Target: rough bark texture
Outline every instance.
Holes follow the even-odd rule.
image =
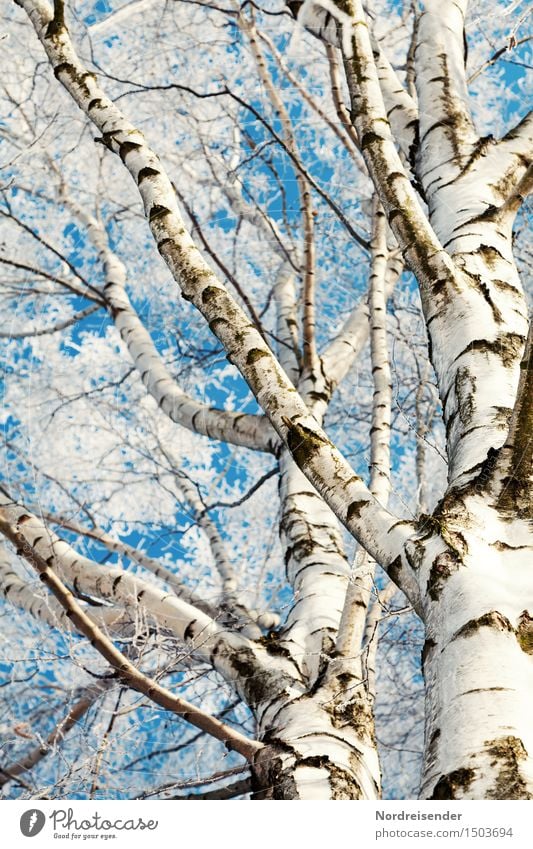
[[[80,554],[5,490],[0,491],[0,520],[5,534],[57,589],[51,605],[12,569],[11,554],[0,550],[0,591],[9,601],[49,625],[96,636],[114,664],[118,653],[99,629],[117,637],[136,611],[222,676],[250,709],[258,740],[233,735],[251,765],[253,799],[376,799],[381,787],[373,714],[378,607],[370,605],[376,563],[382,566],[424,622],[426,637],[423,658],[426,698],[425,749],[421,796],[428,799],[533,799],[533,645],[531,387],[531,339],[525,297],[513,255],[513,220],[530,180],[532,122],[528,117],[502,139],[479,138],[471,114],[464,63],[466,1],[428,0],[415,21],[406,90],[383,51],[359,0],[289,3],[303,25],[326,42],[338,138],[356,162],[362,158],[375,187],[372,240],[356,239],[370,254],[369,290],[322,353],[317,342],[315,228],[311,177],[305,172],[292,121],[267,64],[253,12],[239,10],[237,23],[250,48],[258,76],[281,127],[278,139],[294,164],[301,219],[301,245],[287,248],[277,222],[248,202],[235,162],[224,194],[238,217],[274,239],[277,266],[271,283],[277,318],[275,339],[267,341],[248,296],[248,315],[206,262],[186,228],[174,188],[154,149],[78,58],[58,3],[54,12],[45,0],[17,0],[31,21],[55,76],[93,127],[107,151],[118,156],[135,182],[154,243],[186,300],[193,303],[247,383],[265,415],[233,413],[208,407],[181,391],[126,293],[126,272],[98,219],[75,209],[97,251],[105,276],[104,300],[145,388],[173,423],[236,446],[274,454],[279,461],[280,532],[292,602],[283,627],[279,617],[249,609],[239,594],[239,576],[215,519],[209,515],[190,480],[176,472],[175,483],[209,545],[222,590],[216,602],[205,603],[167,567],[95,527],[86,531],[67,519],[57,522],[133,560],[173,592],[122,568],[103,566]],[[436,509],[413,520],[389,510],[392,391],[387,338],[387,300],[405,266],[417,277],[446,436],[448,484]],[[370,444],[370,481],[368,487],[332,443],[321,425],[334,392],[353,366],[369,337],[374,387]],[[354,536],[360,548],[353,569],[348,564],[339,522]],[[100,598],[105,606],[89,612],[72,600],[62,581],[79,594]],[[216,739],[227,739],[215,719],[201,715]],[[341,64],[350,101],[348,110],[343,103]],[[138,685],[142,676],[128,666],[129,679]],[[39,757],[32,751],[24,763],[27,770]],[[425,457],[419,452],[420,490]],[[87,698],[75,710],[89,710]],[[171,693],[162,702],[175,707]]]

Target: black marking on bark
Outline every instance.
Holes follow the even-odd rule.
[[[489,287],[480,274],[476,274],[465,269],[463,269],[463,273],[471,280],[474,287],[479,291],[491,310],[495,323],[500,324],[503,322],[503,317],[499,309],[494,302]],[[462,233],[461,237],[473,234],[466,234]]]
[[[465,691],[459,695],[463,696],[470,694],[483,692],[504,691],[514,691],[510,688],[496,686],[494,687],[479,688],[475,688]]]
[[[448,280],[440,278],[431,283],[431,290],[435,297],[437,298],[442,295],[446,301],[445,295],[447,290]]]
[[[292,765],[287,769],[284,765],[284,756],[288,754],[296,759],[297,756],[293,748],[280,739],[271,739],[269,735],[265,733],[263,740],[265,747],[258,754],[254,761],[251,774],[252,782],[252,799],[257,800],[275,799],[294,800],[298,798],[297,790],[293,775]]]
[[[408,519],[400,519],[392,524],[388,530],[387,533],[391,533],[393,531],[397,528],[403,525],[411,525],[412,521]]]
[[[260,644],[264,646],[270,655],[285,657],[292,660],[291,652],[284,646],[279,644],[280,635],[277,631],[271,630],[265,635],[263,635],[256,641]]]
[[[469,787],[475,777],[475,772],[473,769],[464,767],[453,771],[446,775],[442,775],[435,786],[430,799],[439,800],[454,799],[463,798],[465,792]],[[460,793],[459,797],[457,794],[458,790]]]
[[[376,133],[372,131],[367,131],[362,137],[360,146],[362,151],[369,147],[373,144],[377,142],[383,142],[383,138]]]
[[[481,464],[480,470],[474,481],[476,488],[485,488],[490,481],[496,465],[498,457],[500,453],[500,449],[495,449],[491,446],[488,450],[486,458]]]
[[[498,307],[494,303],[489,288],[485,282],[481,281],[479,284],[479,288],[484,298],[490,307],[493,315],[494,321],[497,323],[503,323],[503,318],[501,312]]]
[[[150,223],[159,218],[161,218],[171,214],[171,210],[167,207],[160,205],[156,204],[151,207],[149,215],[149,221]]]
[[[413,140],[409,148],[408,157],[413,174],[416,172],[416,155],[418,150],[420,138],[420,127],[418,119],[413,119],[406,124],[406,129],[413,129]],[[419,180],[415,177],[414,184],[419,191],[423,199],[426,200],[425,193],[423,188]]]
[[[437,556],[433,562],[430,573],[427,585],[427,592],[432,600],[436,601],[450,576],[459,569],[461,565],[461,561],[457,553],[452,551],[445,551]]]
[[[490,341],[485,339],[472,340],[461,353],[455,357],[455,362],[466,354],[474,351],[486,354],[492,354],[500,358],[504,367],[508,368],[515,364],[522,351],[524,343],[524,337],[519,334],[502,332],[497,334],[494,340]]]
[[[475,396],[476,379],[468,367],[464,366],[457,369],[455,377],[455,391],[458,407],[458,411],[461,422],[465,425],[471,422],[475,409],[475,404],[474,400]]]
[[[424,669],[425,664],[431,652],[433,651],[437,644],[432,638],[427,638],[424,643],[421,654],[421,661],[422,669]]]
[[[156,177],[160,175],[160,172],[153,168],[146,166],[139,170],[137,177],[137,182],[139,186],[143,180],[152,177]]]
[[[169,237],[166,237],[159,241],[157,244],[158,251],[160,252],[166,247],[170,245],[171,247],[173,244],[173,239]]]
[[[421,138],[421,142],[424,143],[427,139],[430,134],[436,130],[446,127],[454,128],[454,122],[452,118],[445,118],[436,122],[429,127],[425,132]],[[432,81],[436,81],[443,78],[434,77]]]
[[[113,152],[113,144],[114,138],[118,131],[119,130],[113,130],[115,131],[104,132],[101,138],[94,138],[95,143],[99,143],[106,147]]]
[[[525,549],[530,548],[530,546],[524,545],[520,545],[514,546],[506,542],[499,540],[497,540],[490,544],[491,546],[496,548],[498,551],[517,550],[521,550]]]
[[[387,175],[387,180],[391,182],[394,180],[399,179],[407,179],[406,175],[404,173],[397,171],[392,171],[391,173]]]
[[[125,141],[120,144],[119,149],[119,155],[122,161],[124,162],[129,153],[137,151],[143,146],[139,143],[129,141]],[[149,216],[152,216],[152,211],[154,208],[153,206]]]
[[[319,452],[324,446],[331,446],[330,440],[316,433],[305,426],[297,423],[293,423],[290,419],[284,416],[282,419],[287,429],[287,443],[289,450],[295,461],[300,468],[306,467],[312,460],[315,454]]]
[[[361,500],[353,501],[349,504],[347,511],[347,522],[349,523],[353,520],[359,520],[361,517],[361,513],[364,508],[368,505],[368,501],[364,499]]]
[[[514,295],[515,297],[519,297],[520,293],[518,289],[513,285],[504,280],[498,279],[492,279],[491,284],[501,291],[509,295]]]
[[[188,623],[188,624],[184,632],[184,640],[193,639],[194,637],[194,624],[195,626],[197,620],[195,619]]]
[[[74,72],[74,67],[71,63],[65,62],[61,62],[56,65],[53,70],[54,75],[58,80],[61,73],[66,72],[72,75],[72,72]]]
[[[214,334],[217,335],[217,329],[216,331],[217,326],[223,326],[231,324],[228,319],[222,316],[218,316],[211,320],[208,324],[209,327]],[[192,297],[185,298],[185,295],[182,296],[187,300],[192,300]]]
[[[93,108],[97,107],[101,107],[102,103],[102,102],[101,98],[94,98],[89,102],[88,107],[88,111],[90,112]]]
[[[507,461],[505,467],[506,474],[502,482],[502,486],[498,500],[498,506],[502,512],[530,520],[533,506],[532,482],[533,470],[533,452],[531,446],[531,434],[533,430],[533,345],[530,340],[526,345],[520,364],[520,374],[514,413],[511,418],[509,433],[503,451]]]
[[[402,564],[401,555],[398,555],[392,562],[387,569],[387,573],[395,585],[400,586],[400,577],[402,569]]]
[[[246,359],[246,363],[249,365],[253,365],[261,359],[266,357],[268,360],[269,356],[269,353],[258,348],[253,348],[249,350]]]
[[[316,402],[321,401],[328,401],[331,394],[327,392],[323,392],[312,390],[310,390],[307,394],[309,399]]]
[[[503,261],[509,264],[509,261],[498,249],[490,245],[482,244],[476,249],[476,253],[480,254],[485,264],[490,270],[494,270],[497,266],[499,261]]]
[[[432,734],[428,745],[427,756],[428,761],[431,762],[435,760],[437,756],[438,742],[441,736],[441,731],[437,728]]]
[[[533,619],[527,610],[524,610],[519,619],[519,623],[516,632],[516,636],[522,650],[527,654],[533,655]]]
[[[223,294],[223,290],[217,286],[209,285],[202,290],[201,298],[203,304],[207,304],[215,299],[219,297]]]
[[[504,615],[497,611],[493,610],[467,622],[455,633],[450,642],[452,642],[459,637],[469,637],[475,634],[482,627],[488,627],[503,632],[507,632],[514,633],[514,628],[508,619]]]
[[[230,657],[231,664],[235,671],[239,675],[243,688],[246,690],[248,702],[252,708],[266,701],[268,698],[273,696],[272,689],[273,682],[270,674],[259,668],[255,660],[253,653],[250,649],[241,649]]]
[[[114,594],[116,590],[116,588],[122,579],[122,577],[124,576],[120,575],[118,577],[114,579],[112,586],[112,593]]]
[[[292,558],[300,562],[305,558],[313,555],[317,546],[315,542],[308,537],[302,537],[302,538],[294,542],[292,546],[287,547],[284,557],[285,565],[287,566]]]
[[[50,21],[48,25],[46,30],[45,37],[54,40],[56,36],[61,35],[66,29],[64,21],[63,14],[59,15],[56,13],[52,21]]]
[[[462,169],[461,174],[462,178],[480,158],[487,155],[489,148],[495,144],[495,140],[493,134],[488,134],[488,135],[480,138],[475,145],[471,154]],[[483,219],[483,214],[471,220]],[[459,8],[457,4],[455,4],[457,8]]]
[[[526,782],[520,771],[520,763],[528,758],[528,754],[520,738],[511,735],[486,742],[487,752],[492,758],[491,767],[500,767],[495,782],[487,793],[486,798],[491,799],[531,799],[532,795],[528,791]]]

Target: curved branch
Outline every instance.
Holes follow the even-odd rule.
[[[77,534],[98,541],[109,551],[121,554],[149,571],[158,578],[170,586],[182,600],[201,610],[212,618],[216,618],[218,614],[217,610],[193,591],[173,572],[156,559],[126,543],[115,539],[98,526],[87,528],[62,515],[52,514],[44,511],[40,514],[45,521],[72,531]]]
[[[224,743],[227,748],[238,752],[249,761],[253,761],[256,754],[263,748],[263,744],[248,738],[192,704],[174,694],[145,675],[130,662],[89,618],[47,562],[28,541],[22,532],[13,528],[10,522],[5,520],[2,515],[0,519],[0,530],[16,547],[39,575],[41,580],[59,602],[78,631],[86,637],[92,645],[117,672],[123,681],[161,707],[181,717],[191,724]]]
[[[68,633],[73,632],[73,627],[64,610],[55,599],[43,596],[34,590],[12,567],[10,558],[4,546],[0,544],[0,593],[13,605],[27,612],[35,619],[53,628],[58,628]],[[122,634],[125,626],[131,625],[132,617],[126,613],[126,609],[113,606],[102,606],[87,608],[86,613],[93,622],[107,631]]]
[[[113,320],[148,391],[162,410],[175,422],[196,433],[244,447],[268,452],[272,451],[274,434],[264,416],[228,412],[216,409],[197,401],[183,391],[168,371],[150,336],[132,305],[125,289],[126,271],[124,265],[110,247],[107,235],[102,225],[70,200],[65,199],[85,225],[89,236],[98,251],[103,263],[106,280],[104,291]]]
[[[242,635],[225,629],[199,609],[131,574],[115,567],[104,567],[79,554],[66,542],[58,537],[36,516],[12,500],[4,490],[0,487],[0,513],[2,532],[11,540],[23,541],[23,546],[17,545],[23,555],[26,549],[54,567],[61,579],[65,580],[79,592],[118,603],[134,610],[141,606],[159,627],[165,628],[190,647],[192,652],[213,666],[236,688],[246,687],[246,682],[240,682],[240,656],[245,655],[252,672],[263,673],[252,642]]]

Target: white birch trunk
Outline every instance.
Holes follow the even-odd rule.
[[[334,646],[348,584],[349,566],[344,553],[342,539],[336,518],[285,450],[280,459],[280,494],[282,505],[282,514],[280,527],[288,582],[292,586],[295,599],[282,633],[281,644],[290,647],[291,653],[309,684],[313,684]]]
[[[313,238],[308,180],[298,172],[304,224],[304,369],[294,332],[294,296],[283,268],[276,288],[281,368],[260,334],[206,264],[185,229],[171,185],[154,151],[80,63],[64,26],[43,0],[18,0],[29,15],[58,78],[102,134],[103,144],[119,155],[138,186],[154,240],[186,297],[199,309],[247,381],[287,448],[281,453],[284,540],[289,578],[297,597],[281,639],[271,634],[257,642],[224,630],[205,613],[115,569],[101,570],[48,533],[34,516],[11,515],[27,539],[73,583],[125,606],[142,602],[149,613],[229,679],[252,707],[264,745],[253,767],[256,790],[266,798],[374,798],[380,791],[370,698],[346,684],[362,683],[361,661],[341,670],[327,664],[332,635],[338,633],[349,574],[331,508],[406,594],[425,621],[426,748],[422,795],[427,798],[531,798],[533,794],[533,739],[528,711],[533,690],[533,607],[531,569],[531,393],[519,376],[528,323],[523,293],[512,255],[512,222],[526,184],[532,132],[527,120],[498,143],[477,137],[469,109],[463,50],[465,2],[427,2],[418,22],[415,77],[418,103],[398,85],[392,68],[371,39],[360,0],[305,2],[302,22],[343,50],[352,105],[353,125],[342,107],[334,62],[331,73],[339,114],[352,143],[360,148],[404,258],[418,279],[447,432],[450,487],[432,516],[422,515],[418,523],[400,520],[384,506],[386,492],[369,491],[319,428],[335,383],[344,376],[365,336],[366,306],[358,307],[320,362],[314,346]],[[110,281],[108,292],[117,323],[147,386],[162,406],[169,379],[126,297],[122,281]],[[264,84],[282,119],[286,149],[297,158],[288,115],[280,106],[252,24],[242,19]],[[266,426],[263,445],[251,416],[237,443],[274,451],[279,446]],[[384,455],[383,438],[390,420],[378,417],[372,448]],[[384,323],[374,338],[373,359],[383,360]],[[392,283],[400,263],[381,270],[381,283]],[[358,647],[365,633],[363,617],[354,617]],[[265,220],[247,208],[247,218],[265,229]],[[229,189],[236,207],[243,202],[239,191]],[[390,397],[388,379],[375,388]],[[223,578],[231,576],[218,551]],[[9,590],[25,601],[24,589]],[[385,284],[379,291],[382,312]]]
[[[375,741],[368,733],[368,715],[361,712],[359,700],[343,693],[322,687],[314,695],[288,700],[281,707],[277,704],[275,712],[266,711],[260,729],[267,729],[267,733],[263,732],[264,749],[259,753],[254,766],[255,788],[258,799],[313,800],[349,800],[378,798],[380,782],[379,766]]]
[[[454,540],[457,551],[446,557],[426,559],[421,568],[420,583],[427,583],[428,593],[425,604],[427,636],[424,652],[424,673],[426,684],[426,733],[425,760],[421,794],[423,798],[452,799],[516,799],[533,798],[533,726],[531,722],[531,695],[533,688],[533,583],[530,576],[533,559],[533,536],[529,522],[500,512],[484,497],[473,495],[441,517],[443,534]]]

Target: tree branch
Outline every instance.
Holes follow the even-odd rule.
[[[255,450],[272,451],[274,434],[265,418],[249,414],[234,413],[216,409],[197,401],[183,391],[168,371],[151,338],[130,301],[125,288],[126,278],[126,267],[110,248],[108,237],[102,225],[65,196],[65,201],[87,228],[87,233],[98,251],[103,264],[106,281],[104,291],[113,320],[147,389],[162,410],[175,422],[199,434]]]
[[[470,110],[465,68],[466,52],[466,41],[464,22],[469,0],[426,0],[417,22],[417,43],[415,49],[416,85],[420,119],[420,154],[419,173],[426,190],[428,179],[433,184],[442,173],[445,180],[455,175],[477,144],[478,140]]]
[[[417,581],[405,556],[404,544],[414,530],[409,522],[398,522],[397,517],[383,508],[319,427],[281,369],[259,333],[217,278],[201,256],[186,230],[175,200],[175,194],[159,160],[142,135],[104,94],[91,74],[81,64],[66,33],[53,39],[46,37],[46,26],[50,19],[49,6],[42,0],[18,0],[27,12],[44,47],[57,77],[102,133],[103,142],[114,152],[119,154],[139,188],[148,221],[158,248],[181,287],[184,297],[195,304],[225,348],[231,361],[238,367],[277,431],[287,444],[296,462],[323,495],[329,505],[372,556],[386,567],[395,564],[394,575],[414,604],[419,594]],[[398,181],[392,181],[394,199],[400,206],[406,194],[413,195],[407,177],[399,194],[394,187]],[[387,152],[390,146],[401,168],[393,143],[385,141]]]
[[[173,572],[156,559],[122,541],[115,539],[98,526],[87,528],[62,515],[54,514],[42,510],[40,516],[46,521],[72,531],[77,534],[98,541],[109,551],[124,555],[131,560],[149,571],[158,578],[170,586],[182,600],[201,610],[212,618],[216,618],[219,614],[216,608],[200,597],[193,591]]]
[[[65,329],[83,320],[97,311],[102,307],[95,304],[75,314],[69,318],[59,322],[49,327],[25,331],[11,332],[0,332],[0,338],[17,339],[50,335]]]
[[[63,719],[57,724],[44,743],[34,748],[21,757],[16,759],[9,767],[5,768],[0,767],[0,787],[24,773],[32,769],[52,750],[61,744],[68,732],[79,723],[82,718],[93,706],[114,681],[108,680],[98,682],[84,689],[81,694]],[[68,608],[62,607],[67,617],[70,612]]]
[[[263,744],[250,739],[183,699],[175,695],[141,672],[108,640],[104,634],[89,618],[47,562],[28,541],[22,532],[13,528],[10,522],[5,519],[2,511],[0,518],[0,531],[12,542],[22,555],[38,573],[41,580],[60,603],[76,628],[118,673],[121,679],[135,690],[146,696],[157,705],[181,717],[186,721],[219,740],[230,750],[235,750],[249,761],[253,761],[256,754],[263,748]]]
[[[248,674],[266,674],[253,643],[237,632],[232,632],[220,625],[199,609],[129,573],[115,567],[104,567],[79,554],[47,528],[39,518],[11,499],[4,489],[0,486],[0,513],[3,523],[2,528],[9,531],[11,539],[16,536],[24,539],[26,544],[45,562],[51,562],[60,577],[68,581],[78,592],[106,599],[138,610],[140,605],[159,627],[166,629],[188,646],[193,653],[213,666],[237,689],[246,688],[248,682],[241,680],[240,670],[244,656],[249,670]]]

